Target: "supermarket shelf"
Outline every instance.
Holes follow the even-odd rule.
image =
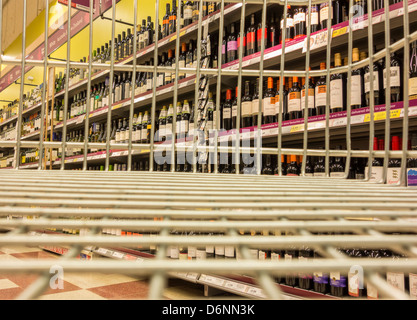
[[[304,56],[305,43],[306,37],[291,41],[286,44],[286,61],[298,60]],[[349,22],[343,22],[332,27],[332,47],[346,43],[346,38],[349,31]],[[265,69],[279,65],[279,59],[277,59],[282,53],[282,46],[278,45],[274,47],[266,49],[263,57]],[[356,39],[367,39],[368,14],[355,19],[352,28],[354,32]],[[403,2],[390,5],[390,21],[393,27],[398,26],[402,26]],[[312,54],[318,56],[321,62],[321,54],[327,45],[327,37],[323,36],[328,30],[321,30],[312,34],[312,38],[325,38],[326,42],[321,42],[311,47]],[[377,33],[385,32],[383,28],[385,17],[383,10],[377,10],[372,13],[372,24],[375,26],[374,31]],[[195,75],[190,77],[179,82],[179,95],[190,93],[194,91]],[[242,68],[259,68],[260,52],[244,57],[242,63]],[[158,101],[166,100],[173,96],[173,83],[165,86],[157,88],[157,97]],[[152,103],[152,90],[135,97],[135,107],[140,107]],[[229,23],[237,19],[237,12],[240,8],[242,4],[235,4],[225,7],[225,17],[232,17]],[[114,103],[111,110],[118,110],[116,115],[120,112],[127,111],[130,106],[131,99]],[[90,117],[96,121],[104,120],[108,107],[104,107],[100,109],[91,112]],[[69,87],[69,92],[76,94],[85,88],[88,80],[85,79]],[[410,21],[417,20],[417,0],[411,0],[409,4]],[[159,41],[158,48],[163,49],[167,46],[175,43],[176,35],[172,35]],[[85,114],[66,121],[68,126],[81,125],[85,118]],[[239,60],[236,60],[222,65],[222,70],[237,70],[239,66]],[[195,23],[186,27],[181,32],[181,37],[193,34],[197,28],[197,24]],[[137,53],[138,59],[152,53],[155,48],[154,44]],[[219,18],[221,13],[217,12],[205,18],[203,25],[208,22],[211,23]],[[101,79],[110,73],[108,69],[97,73],[92,76],[93,81]],[[38,104],[26,110],[25,109],[24,114],[32,111],[36,111],[40,108],[42,104]],[[125,65],[132,62],[133,57],[130,57],[115,65]],[[250,6],[246,10],[247,14],[256,11],[256,6]],[[16,116],[1,123],[0,127],[17,119]],[[55,99],[64,96],[64,90],[55,95]],[[56,129],[62,128],[62,122],[56,126]],[[216,76],[210,76],[211,79]]]

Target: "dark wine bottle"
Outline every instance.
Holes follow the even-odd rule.
[[[301,118],[301,90],[298,84],[298,77],[293,77],[293,84],[288,93],[288,106],[289,120],[297,119]]]

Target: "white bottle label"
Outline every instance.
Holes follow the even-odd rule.
[[[382,182],[383,176],[383,167],[379,167],[373,166],[372,169],[370,180],[372,182]],[[367,178],[368,177],[369,167],[365,167],[365,178]]]
[[[259,99],[256,99],[252,101],[252,114],[258,114],[259,112]]]
[[[230,119],[231,117],[231,108],[224,108],[223,111],[223,119]]]
[[[387,272],[387,282],[394,287],[402,291],[405,291],[405,284],[404,277],[404,273]]]
[[[189,246],[188,249],[188,257],[191,258],[195,258],[196,256],[196,247],[193,246]]]
[[[331,109],[336,108],[343,108],[343,83],[342,79],[335,79],[330,82],[330,94],[331,92],[330,99],[330,105]]]
[[[147,130],[146,128],[142,128],[141,131],[141,140],[146,140],[147,138]]]
[[[398,66],[393,66],[395,67],[390,67],[390,87],[399,87],[401,86],[400,79],[400,67]],[[385,68],[383,72],[384,84],[384,89],[386,89],[386,82],[387,84],[386,75],[386,70]]]
[[[409,79],[409,94],[410,98],[417,98],[417,77],[414,77]]]
[[[171,247],[171,255],[170,253],[171,258],[176,259],[180,258],[179,257],[179,248],[177,247]]]
[[[326,106],[327,92],[327,87],[326,85],[322,85],[320,86],[316,86],[315,91],[315,104],[317,107],[320,106]]]
[[[301,93],[299,92],[292,92],[289,94],[288,103],[288,112],[299,111],[301,111]]]
[[[207,258],[206,251],[200,250],[196,250],[196,260],[205,260]]]
[[[351,78],[351,105],[361,105],[361,96],[362,80],[360,75],[352,75]]]
[[[319,13],[317,12],[312,12],[311,17],[311,25],[315,25],[319,23]],[[307,16],[307,22],[308,20],[308,14]]]
[[[314,89],[308,89],[308,108],[315,108],[315,102]],[[302,90],[301,104],[301,108],[304,109],[305,107],[305,89]]]
[[[399,167],[397,168],[388,168],[387,171],[387,184],[397,184],[400,180],[401,172],[401,168]]]
[[[237,117],[237,105],[235,104],[233,105],[232,106],[232,117]]]
[[[409,289],[410,295],[413,300],[417,300],[417,274],[410,273],[409,276]]]
[[[280,255],[276,253],[272,252],[271,255],[271,260],[275,261],[279,261],[280,259]]]
[[[242,116],[244,116],[251,115],[252,113],[252,103],[251,101],[247,101],[242,103]]]
[[[218,255],[224,255],[225,253],[225,247],[223,246],[215,246],[215,254]]]
[[[225,256],[231,258],[229,257],[234,257],[234,247],[232,246],[225,246]]]
[[[364,76],[364,85],[365,93],[371,92],[370,91],[370,73],[366,73]],[[373,74],[374,78],[373,85],[373,90],[375,91],[379,90],[379,78],[378,71],[374,71]]]
[[[269,97],[264,99],[263,98],[264,115],[267,116],[271,116],[275,115],[275,103],[274,98]]]

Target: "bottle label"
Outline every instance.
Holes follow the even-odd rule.
[[[223,111],[223,118],[226,119],[230,119],[231,117],[231,108],[224,108]]]
[[[180,132],[183,133],[187,133],[189,129],[189,120],[183,120],[181,121],[181,125]]]
[[[286,28],[289,28],[294,27],[294,20],[291,18],[287,18]],[[283,29],[284,22],[284,18],[283,20],[282,18],[280,28]]]
[[[322,3],[320,6],[320,22],[322,23],[324,21],[328,19],[329,15],[329,10],[328,3]],[[331,20],[333,17],[333,12],[331,12]]]
[[[417,77],[414,77],[409,79],[409,98],[412,99],[417,99]]]
[[[195,258],[196,256],[196,247],[192,246],[189,246],[187,252],[188,250],[188,258]]]
[[[229,41],[227,44],[227,51],[236,51],[237,49],[237,41]]]
[[[179,248],[177,247],[171,247],[171,255],[170,253],[171,258],[175,259],[179,259]]]
[[[409,276],[409,289],[411,298],[415,300],[417,299],[417,274],[410,273]]]
[[[185,60],[180,60],[179,63],[179,68],[185,68]],[[181,72],[180,74],[179,72],[179,77],[185,77],[185,73]]]
[[[372,285],[373,284],[367,283],[367,298],[370,299],[378,299],[378,293],[377,288]]]
[[[206,253],[210,253],[210,254],[214,253],[214,246],[210,245],[208,246],[206,246]]]
[[[355,297],[359,297],[359,284],[360,286],[359,278],[359,274],[357,273],[348,273],[348,291],[349,295]]]
[[[318,12],[312,12],[311,17],[311,25],[317,25],[319,22],[319,16]],[[307,14],[307,18],[308,20],[308,16]]]
[[[232,117],[237,117],[237,105],[235,104],[233,105],[232,106]]]
[[[255,32],[249,32],[246,37],[247,39],[247,41],[248,49],[252,49],[254,48],[254,44],[256,39],[255,34]]]
[[[259,250],[258,257],[259,260],[266,260],[267,256],[267,253],[265,251]]]
[[[383,180],[383,167],[379,167],[373,166],[372,169],[370,180],[372,182],[382,182]],[[365,175],[366,179],[368,177],[369,167],[365,167]]]
[[[196,260],[205,260],[207,257],[206,251],[202,250],[198,250],[197,248],[196,253]]]
[[[330,82],[330,91],[331,95],[330,104],[331,109],[336,108],[343,108],[343,83],[342,79],[335,79]]]
[[[163,81],[164,79],[164,74],[162,73],[158,75],[157,82],[157,86],[159,87],[164,85]]]
[[[306,20],[306,16],[305,12],[301,12],[297,13],[294,17],[294,24],[297,24],[301,22],[305,22]]]
[[[104,107],[108,106],[108,97],[103,97],[102,102],[102,107]]]
[[[215,246],[215,254],[218,255],[224,255],[225,253],[225,247],[223,246]]]
[[[144,128],[142,128],[141,131],[141,140],[147,140],[147,131],[146,127]]]
[[[252,102],[252,114],[258,114],[259,112],[259,99],[254,99]]]
[[[301,93],[299,92],[290,92],[288,98],[288,112],[299,111],[301,111]]]
[[[278,253],[272,252],[271,253],[271,260],[275,261],[279,261],[281,257],[280,256]]]
[[[234,247],[232,246],[225,246],[225,256],[231,258],[229,257],[233,257],[235,256],[234,251]]]
[[[167,136],[172,134],[172,130],[173,126],[172,128],[172,123],[167,123],[165,129],[165,133]]]
[[[308,91],[308,108],[315,108],[315,99],[314,95],[315,91],[313,88],[309,88]],[[301,108],[304,109],[305,107],[305,89],[303,89],[302,92],[301,104]]]
[[[351,78],[351,105],[361,105],[362,101],[361,100],[362,94],[361,96],[362,80],[360,75],[352,75]]]
[[[346,280],[347,280],[345,276],[341,276],[340,273],[341,272],[330,272],[330,285],[334,287],[346,287]]]
[[[329,282],[329,275],[321,272],[314,272],[313,275],[313,281],[316,283],[324,284],[328,284]]]
[[[160,137],[164,137],[166,134],[166,126],[165,124],[161,124],[159,127],[159,133]]]
[[[192,7],[188,6],[187,5],[184,9],[184,19],[192,19],[193,14],[193,10]]]
[[[116,143],[118,143],[120,142],[120,132],[116,132],[116,141],[115,139]]]
[[[395,184],[399,183],[401,174],[401,168],[388,168],[387,171],[387,184]]]
[[[390,67],[390,87],[399,87],[401,86],[400,79],[400,67],[398,66],[392,66],[394,67]],[[386,89],[386,82],[387,84],[386,77],[386,70],[385,68],[383,72],[384,84],[384,89]]]
[[[366,73],[364,76],[364,85],[365,93],[371,92],[370,91],[370,73]],[[379,78],[378,71],[373,71],[373,77],[374,75],[373,84],[373,89],[374,91],[378,91],[379,89]]]
[[[222,46],[222,54],[225,54],[226,52],[226,46],[224,43]]]
[[[242,116],[247,116],[252,114],[252,102],[250,101],[244,101],[246,102],[242,102]]]
[[[264,115],[267,116],[272,116],[276,114],[275,111],[275,97],[268,97],[264,99],[263,98]]]
[[[402,291],[405,291],[405,284],[404,277],[404,273],[387,272],[387,282],[394,287]]]
[[[258,260],[259,256],[258,250],[256,249],[250,249],[250,253],[251,259],[256,260]]]
[[[345,174],[344,172],[331,172],[330,175],[330,177],[335,177],[342,178],[346,175]]]

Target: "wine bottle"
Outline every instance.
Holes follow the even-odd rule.
[[[193,5],[191,1],[187,1],[184,5],[184,26],[187,26],[192,23],[193,17]]]
[[[184,100],[181,117],[181,129],[180,129],[182,137],[186,137],[189,131],[190,113],[190,105],[188,101],[189,100]]]
[[[335,157],[333,162],[330,166],[330,177],[344,177],[345,173],[344,172],[345,170],[343,162],[341,157]],[[337,150],[341,150],[341,148],[337,146]]]
[[[238,86],[237,88],[236,86],[235,93],[235,98],[233,99],[232,106],[232,129],[236,129],[237,127],[237,121],[238,113],[237,102],[239,94]]]
[[[401,175],[401,159],[393,158],[391,158],[388,163],[387,178],[387,184],[396,184],[399,182]],[[394,136],[392,137],[391,146],[391,150],[396,151],[402,150],[401,149],[400,144],[400,140],[399,136]]]
[[[168,2],[166,5],[166,13],[163,18],[162,31],[162,37],[164,38],[168,36],[169,34],[169,28],[170,10],[170,5]]]
[[[275,118],[278,123],[279,120],[279,114],[282,113],[282,121],[288,120],[288,114],[287,110],[288,110],[287,106],[288,98],[288,93],[286,89],[285,78],[284,76],[282,83],[283,89],[282,110],[280,110],[281,106],[280,105],[280,77],[277,81],[277,87],[275,99]]]
[[[172,10],[170,14],[169,21],[169,30],[168,35],[173,34],[175,31],[176,33],[177,17],[177,13],[176,0],[172,0]]]
[[[390,99],[389,99],[391,103],[398,102],[402,100],[401,93],[402,82],[401,71],[401,64],[399,58],[395,52],[391,52],[390,55]],[[387,87],[387,74],[386,69],[387,71],[385,59],[383,59],[383,66],[384,92]],[[395,40],[391,39],[391,44],[395,42]]]
[[[363,82],[361,69],[356,69],[351,71],[351,80],[350,84],[351,92],[351,99],[350,103],[351,105],[351,109],[357,109],[362,107],[362,98],[363,94],[362,89],[362,84]],[[359,49],[357,48],[353,48],[352,58],[352,62],[355,63],[359,61]]]
[[[185,68],[186,63],[187,47],[186,43],[184,42],[183,44],[182,42],[181,53],[179,57],[178,64],[179,62],[179,68]],[[186,77],[186,76],[185,72],[179,72],[178,76],[180,80]]]
[[[289,120],[297,119],[301,118],[301,90],[298,84],[298,77],[293,77],[293,84],[288,93],[288,106]]]
[[[241,114],[242,112],[242,128],[244,128],[252,126],[252,96],[250,93],[250,81],[245,81],[245,93],[242,99]]]
[[[270,48],[275,46],[278,45],[279,38],[278,35],[277,24],[275,14],[271,14],[270,20],[268,33],[269,37],[268,38],[267,47]]]
[[[172,140],[173,128],[173,122],[174,110],[172,102],[169,106],[167,114],[166,125],[166,140]]]
[[[376,61],[375,60],[373,67],[373,83],[374,101],[374,105],[379,105],[380,103],[384,103],[383,99],[382,84],[380,80],[381,78],[381,71],[380,64]],[[364,84],[365,92],[365,98],[366,106],[370,106],[370,72],[369,65],[367,65],[364,70],[364,80],[365,86]]]
[[[286,28],[285,32],[283,32],[284,20],[285,18],[283,14],[283,16],[280,23],[280,31],[281,29],[280,36],[280,44],[282,44],[283,36],[284,33],[285,35],[285,41],[288,42],[292,40],[294,35],[294,20],[292,15],[291,6],[288,5],[287,8],[287,14],[286,19],[287,17],[286,24]]]
[[[176,128],[175,126],[176,132],[176,139],[178,139],[182,138],[181,128],[182,124],[182,106],[181,102],[178,101],[177,103],[176,114]],[[180,171],[182,171],[181,169]]]
[[[227,41],[227,62],[229,62],[233,61],[237,59],[237,48],[238,50],[237,43],[237,38],[235,30],[235,25],[236,24],[232,23],[230,29],[230,33],[228,34]]]
[[[262,37],[264,37],[264,48],[267,48],[268,42],[268,31],[269,27],[267,21],[265,21],[265,28],[262,36],[262,21],[260,20],[257,27],[257,34],[256,39],[257,37],[256,46],[256,50],[257,52],[261,52],[262,46],[261,47],[262,41]]]
[[[330,106],[331,112],[338,112],[343,111],[344,100],[344,96],[343,75],[340,73],[335,73],[337,74],[332,74],[330,80]],[[340,53],[336,53],[335,56],[335,67],[341,67],[341,57]]]
[[[286,175],[289,176],[299,176],[300,172],[297,162],[297,159],[296,155],[291,155],[288,157],[287,155],[287,160]]]
[[[265,175],[273,175],[272,161],[271,156],[272,155],[268,155],[270,154],[266,155],[266,160],[265,164],[262,169],[262,174]]]
[[[223,106],[223,129],[227,130],[227,131],[232,129],[232,94],[230,89],[229,88],[226,92],[226,98],[225,102]]]
[[[306,14],[305,9],[303,6],[299,6],[294,8],[294,39],[301,38],[299,37],[304,37],[306,34]]]
[[[257,126],[258,124],[259,104],[259,98],[260,100],[259,93],[259,83],[260,79],[258,78],[257,78],[255,86],[255,90],[254,94],[252,98],[252,124],[253,126]]]
[[[166,139],[166,129],[167,111],[166,106],[163,106],[163,107],[160,112],[158,121],[159,123],[159,132],[158,137],[159,137],[158,141],[165,141]]]
[[[320,10],[318,5],[314,4],[312,4],[311,7],[311,18],[309,18],[308,6],[306,9],[306,19],[307,29],[308,27],[309,19],[311,19],[310,24],[310,33],[312,34],[320,30],[319,19],[319,12]]]
[[[310,75],[307,84],[304,79],[304,81],[301,92],[301,101],[302,117],[304,118],[305,111],[307,110],[308,116],[309,117],[315,116],[316,114],[315,101],[315,87],[312,79]],[[307,86],[308,94],[307,109],[305,109],[306,92],[306,88]]]
[[[256,31],[255,18],[255,14],[251,14],[250,21],[250,25],[246,33],[246,47],[247,55],[250,55],[255,53],[256,51]]]
[[[329,9],[329,2],[325,2],[325,3],[320,4],[320,25],[322,30],[327,28],[328,27]],[[330,19],[333,19],[333,11],[332,9]]]
[[[409,98],[410,100],[415,99],[417,99],[417,40],[413,42],[412,41],[410,56],[410,62],[409,81],[408,85],[409,87]]]
[[[226,49],[227,45],[227,29],[225,26],[223,30],[222,48],[222,58],[221,56],[222,65],[228,62],[227,57],[227,53]]]
[[[275,100],[276,94],[274,89],[274,85],[273,78],[268,76],[267,89],[264,93],[263,102],[263,123],[266,124],[274,123],[276,122],[275,113]]]

